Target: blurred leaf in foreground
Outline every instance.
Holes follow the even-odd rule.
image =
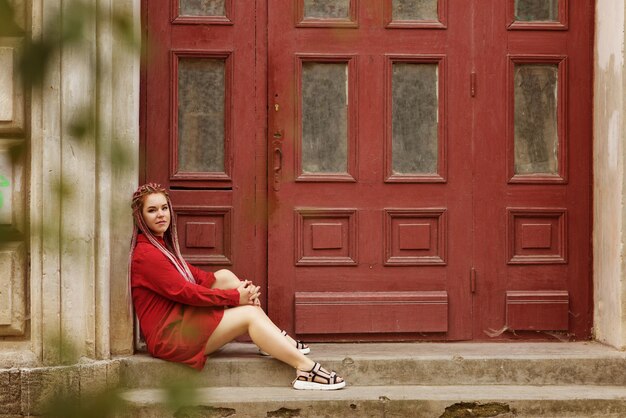
[[[24,36],[24,31],[16,23],[14,19],[14,9],[11,3],[7,0],[0,0],[0,37],[19,37]]]

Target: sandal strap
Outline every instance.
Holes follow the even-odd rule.
[[[303,342],[300,340],[296,340],[296,348],[300,350],[303,349],[307,348],[307,344]],[[288,334],[286,330],[282,330],[281,333],[284,336],[288,336]]]
[[[297,370],[297,380],[312,382],[317,383],[322,383],[315,380],[317,377],[326,381],[325,384],[332,385],[337,383],[337,374],[333,371],[329,373],[326,371],[321,369],[320,363],[315,363],[312,369],[308,371]]]
[[[307,354],[310,352],[309,348],[307,344],[299,340],[295,340],[295,347],[299,350],[308,350],[303,354]],[[263,355],[267,356],[271,355],[269,353],[265,352],[259,348],[259,352]],[[280,334],[286,337],[288,336],[288,334],[286,330],[282,330]]]

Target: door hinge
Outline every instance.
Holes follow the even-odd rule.
[[[472,267],[470,270],[470,289],[472,293],[475,293],[476,291],[476,272],[475,268]]]
[[[470,93],[471,97],[475,97],[476,93],[476,72],[472,71],[470,75]]]

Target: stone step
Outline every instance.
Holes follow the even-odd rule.
[[[591,385],[626,386],[626,353],[592,342],[573,343],[384,343],[358,344],[311,344],[312,352],[309,357],[338,372],[352,386],[421,385]],[[254,344],[232,343],[209,358],[203,372],[198,373],[186,367],[140,355],[120,359],[120,374],[126,388],[146,388],[157,387],[165,381],[186,380],[198,387],[232,386],[237,387],[285,387],[294,377],[294,370],[277,360],[259,355]]]
[[[360,417],[375,418],[440,417],[444,418],[465,417],[615,417],[626,417],[626,388],[613,386],[523,386],[495,385],[467,386],[349,386],[342,390],[329,392],[309,391],[297,391],[287,387],[267,387],[251,389],[244,387],[224,387],[202,388],[195,391],[196,398],[185,406],[168,408],[164,400],[164,392],[159,389],[138,389],[126,391],[122,396],[128,401],[128,407],[121,418],[208,417],[282,417],[286,418],[325,417]]]

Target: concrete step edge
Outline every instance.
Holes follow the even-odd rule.
[[[584,386],[580,385],[554,386],[487,385],[481,386],[350,386],[338,391],[296,391],[289,387],[272,387],[258,388],[252,391],[248,388],[232,387],[198,388],[196,400],[187,405],[169,409],[164,405],[164,391],[157,389],[135,389],[124,392],[122,396],[129,404],[128,416],[143,418],[178,416],[297,417],[335,416],[350,417],[436,417],[451,416],[546,417],[615,417],[626,416],[626,386]],[[454,411],[459,409],[472,410],[477,415],[454,415]],[[203,414],[193,416],[192,411]],[[450,410],[452,415],[443,415]]]
[[[516,384],[527,385],[626,385],[626,354],[591,343],[587,345],[553,345],[518,345],[507,344],[463,345],[389,344],[367,345],[363,344],[325,345],[313,346],[315,351],[309,356],[359,386],[382,385]],[[193,379],[201,386],[244,386],[249,387],[280,386],[293,379],[293,370],[275,359],[259,356],[255,347],[250,344],[231,344],[222,352],[209,358],[203,372],[197,373],[184,366],[167,362],[142,355],[121,359],[121,376],[125,386],[131,388],[157,386],[162,379]],[[512,348],[507,356],[507,347]]]

